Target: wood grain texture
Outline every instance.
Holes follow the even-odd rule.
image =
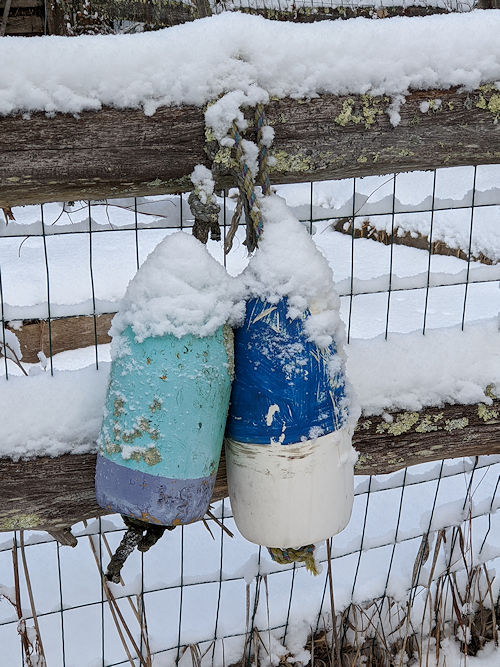
[[[401,108],[401,123],[396,127],[391,126],[387,112],[389,98],[320,96],[307,102],[287,99],[273,100],[267,106],[268,121],[276,130],[272,153],[277,160],[270,177],[273,183],[287,183],[363,176],[450,166],[500,163],[500,123],[496,123],[495,105],[489,103],[498,92],[485,88],[471,93],[448,91],[413,92]],[[28,121],[17,115],[0,118],[0,207],[54,201],[163,194],[190,190],[189,175],[197,163],[211,165],[204,149],[204,122],[202,109],[187,106],[162,108],[149,118],[140,110],[104,109],[98,112],[84,112],[79,118],[60,114],[51,119],[36,113]],[[227,155],[218,155],[215,172],[218,189],[235,185],[234,166]],[[420,112],[420,103],[441,99],[439,107],[426,113]],[[254,138],[254,132],[250,130],[247,137]]]
[[[42,352],[48,357],[66,351],[84,348],[96,344],[103,344],[112,341],[108,333],[114,313],[95,316],[80,316],[52,319],[50,323],[46,320],[33,320],[25,321],[21,329],[13,330],[20,343],[23,361],[29,363],[38,363],[38,352]],[[7,325],[7,329],[12,329]]]
[[[92,0],[90,15],[97,15],[99,23],[111,29],[121,22],[142,24],[149,30],[175,25],[210,15],[211,9],[208,0],[193,0],[191,4],[174,0],[121,0],[113,2],[106,0]],[[373,18],[374,14],[378,19],[395,16],[424,16],[434,14],[449,13],[446,8],[395,5],[391,7],[364,6],[360,7],[341,6],[333,7],[328,5],[298,6],[292,10],[261,7],[234,7],[228,2],[227,8],[250,14],[257,14],[273,20],[300,22],[311,22],[358,17]],[[68,16],[69,20],[56,20],[49,34],[80,34],[84,32],[94,32],[97,21],[89,21],[84,11],[85,0],[58,0],[57,5],[53,0],[50,4],[50,12]],[[219,4],[219,11],[225,9],[226,3]],[[20,3],[38,0],[15,0]]]
[[[448,405],[441,408],[431,408],[418,412],[395,412],[391,423],[379,417],[365,417],[360,420],[354,436],[354,445],[360,454],[356,474],[385,474],[414,464],[447,458],[466,457],[500,453],[500,400],[495,399],[492,405]],[[41,457],[36,459],[15,462],[8,459],[0,459],[0,531],[19,529],[61,530],[81,520],[106,514],[96,503],[94,491],[95,454],[81,455],[65,455],[58,458]],[[222,456],[212,501],[227,497],[226,461]]]
[[[44,8],[44,0],[11,0],[11,6],[10,4],[12,10],[32,9],[37,8]],[[7,0],[0,0],[0,10],[3,10]]]
[[[14,15],[10,14],[7,21],[6,32],[6,36],[20,36],[43,35],[44,29],[43,17],[34,14],[22,15]]]
[[[90,12],[85,13],[86,0],[49,0],[47,10],[49,21],[49,34],[70,35],[87,34],[93,34],[107,27],[109,32],[113,31],[116,25],[122,22],[143,24],[145,30],[158,29],[175,25],[193,20],[199,16],[195,3],[191,4],[175,0],[116,0],[112,2],[108,0],[92,0]]]
[[[353,228],[353,219],[348,217],[338,219],[331,224],[332,229],[339,232],[355,238],[365,238],[377,241],[385,245],[389,245],[393,244],[406,246],[429,251],[429,237],[423,234],[406,231],[403,228],[396,225],[391,233],[381,229],[376,228],[370,220],[371,215],[367,215],[365,219],[360,226]],[[433,240],[431,246],[431,254],[437,254],[457,257],[467,262],[469,258],[469,254],[467,249],[451,247],[445,242],[441,240]],[[490,265],[498,263],[481,252],[476,255],[471,254],[470,260]]]

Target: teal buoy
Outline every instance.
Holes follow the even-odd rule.
[[[212,493],[219,461],[229,401],[233,369],[233,333],[226,321],[233,312],[236,294],[234,282],[194,237],[180,233],[167,238],[149,258],[129,286],[122,309],[113,322],[112,367],[99,443],[96,474],[96,495],[98,503],[104,508],[154,524],[173,526],[198,520],[206,513]]]

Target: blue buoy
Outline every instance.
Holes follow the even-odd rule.
[[[352,434],[343,362],[334,343],[322,348],[311,341],[304,327],[309,311],[293,319],[288,316],[288,298],[283,298],[276,303],[254,298],[247,302],[244,325],[235,331],[235,372],[226,435],[226,460],[229,492],[233,514],[240,532],[250,541],[270,547],[297,548],[323,540],[341,531],[348,522],[352,508],[354,451],[351,446]]]
[[[343,364],[339,363],[337,373],[332,375],[328,366],[338,357],[335,342],[322,350],[309,340],[303,329],[304,318],[288,319],[288,302],[285,297],[275,304],[253,298],[247,304],[244,325],[235,331],[235,371],[236,375],[231,398],[231,409],[228,419],[227,432],[230,438],[242,442],[261,444],[279,443],[285,445],[298,442],[314,433],[316,437],[341,429],[347,419],[348,415]]]

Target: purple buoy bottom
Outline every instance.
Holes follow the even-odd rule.
[[[98,504],[109,511],[127,515],[154,524],[172,526],[188,524],[202,518],[207,511],[215,483],[216,474],[196,479],[178,479],[161,477],[136,470],[117,464],[98,454],[96,472],[96,496]]]

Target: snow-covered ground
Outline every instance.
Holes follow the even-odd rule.
[[[278,187],[309,230],[332,267],[341,298],[341,315],[349,331],[348,370],[366,412],[381,412],[391,407],[413,409],[443,401],[477,401],[488,384],[500,383],[500,335],[498,329],[500,264],[484,265],[403,246],[385,246],[369,239],[353,239],[331,229],[335,217],[368,216],[392,226],[392,194],[396,193],[395,220],[424,235],[430,232],[432,173],[389,177]],[[216,636],[215,654],[210,648],[202,664],[230,664],[241,657],[247,623],[247,583],[250,591],[250,619],[253,614],[256,587],[260,580],[260,597],[254,620],[263,640],[279,650],[271,635],[284,639],[288,650],[300,660],[307,635],[328,620],[327,567],[318,577],[273,563],[266,553],[238,536],[227,500],[214,510],[236,537],[230,538],[212,524],[214,540],[202,524],[175,530],[143,557],[134,553],[124,570],[125,587],[112,585],[116,596],[143,594],[152,651],[160,652],[154,665],[173,665],[179,644],[199,643],[202,652]],[[0,260],[5,319],[10,321],[47,316],[47,274],[52,316],[84,314],[95,312],[114,312],[135,269],[165,235],[192,222],[185,197],[157,197],[136,202],[118,201],[88,206],[77,203],[65,212],[56,204],[43,206],[45,238],[42,234],[40,206],[14,209],[15,222],[0,222]],[[475,563],[487,561],[495,596],[500,588],[495,572],[500,554],[499,494],[500,457],[432,463],[376,478],[357,477],[354,512],[349,526],[332,542],[336,611],[342,611],[351,601],[364,602],[386,593],[404,603],[423,533],[430,529],[431,555],[437,530],[471,519],[470,557]],[[74,529],[80,540],[76,549],[62,548],[39,533],[26,533],[26,550],[48,665],[103,665],[114,664],[127,659],[106,604],[102,605],[100,579],[87,535],[100,530],[98,520]],[[84,450],[95,439],[104,397],[109,355],[108,346],[99,346],[100,370],[94,370],[95,349],[62,353],[53,359],[55,378],[44,372],[25,378],[9,363],[10,379],[0,378],[0,402],[5,408],[0,427],[2,455],[19,455],[29,450],[61,451],[63,442]],[[437,175],[433,230],[448,244],[468,248],[472,220],[472,246],[497,253],[500,246],[500,167],[480,167],[473,196],[473,168],[441,170]],[[22,664],[14,608],[0,600],[0,664],[9,667]],[[225,260],[218,244],[209,242],[210,252],[236,276],[247,263],[242,233]],[[0,585],[13,587],[11,548],[14,534],[0,534]],[[439,553],[434,577],[450,567],[463,571],[463,561],[448,543]],[[113,550],[121,537],[121,519],[108,516],[99,523]],[[127,599],[119,604],[138,641],[138,625]],[[498,654],[490,647],[478,665],[498,665]],[[414,617],[422,616],[423,588],[416,588]],[[446,665],[464,664],[451,644]],[[103,542],[93,538],[104,565],[109,560]],[[24,577],[21,573],[23,609],[30,615]],[[425,562],[419,582],[426,582],[431,562]],[[31,414],[19,417],[20,396]],[[234,199],[226,198],[228,223]],[[326,559],[325,546],[319,547],[320,561]],[[189,651],[181,664],[191,664]],[[255,575],[268,575],[266,584]]]

